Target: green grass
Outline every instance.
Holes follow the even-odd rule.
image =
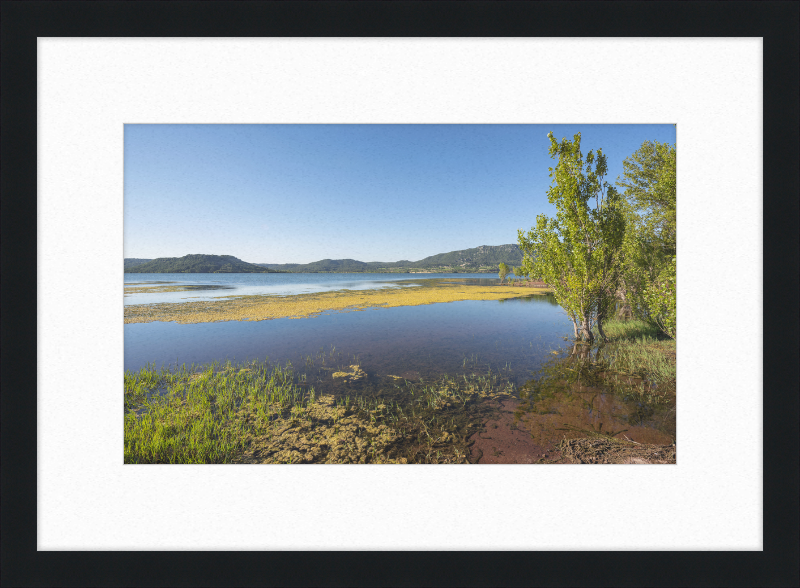
[[[674,437],[676,397],[676,342],[660,335],[656,329],[641,321],[610,321],[603,327],[610,341],[590,346],[577,344],[563,348],[562,352],[540,366],[535,377],[520,387],[520,397],[527,410],[535,414],[554,414],[550,401],[557,398],[557,403],[579,402],[590,397],[584,408],[592,411],[595,394],[613,395],[623,402],[626,407],[614,417],[622,424],[613,425],[606,421],[606,429],[580,426],[564,423],[564,431],[582,431],[588,436],[602,435],[609,438],[626,431],[628,425],[652,428]]]
[[[635,340],[644,337],[650,339],[657,339],[660,335],[659,329],[644,321],[634,319],[630,320],[611,319],[603,323],[603,327],[606,334],[613,340]]]
[[[612,320],[603,325],[610,341],[603,350],[603,355],[608,363],[608,369],[619,374],[630,375],[647,380],[659,388],[674,391],[676,380],[676,341],[662,336],[657,328],[642,321],[636,320],[623,321],[619,320]]]
[[[273,367],[267,362],[182,367],[173,371],[150,366],[125,374],[124,463],[238,463],[257,449],[267,462],[284,463],[466,463],[468,437],[487,410],[487,401],[512,394],[514,384],[494,373],[442,377],[427,381],[411,381],[387,376],[369,384],[338,382],[325,370],[328,389],[335,392],[335,402],[304,382],[313,361],[308,357],[302,373],[295,373],[291,365]],[[347,450],[342,450],[342,438],[347,440]]]
[[[492,409],[492,401],[516,392],[508,377],[498,372],[479,368],[477,356],[464,357],[462,368],[475,368],[475,374],[445,375],[412,381],[394,376],[372,376],[363,379],[333,378],[335,370],[356,373],[352,366],[338,365],[343,359],[333,346],[305,359],[296,372],[292,365],[278,366],[263,362],[214,364],[157,370],[154,365],[124,375],[124,463],[240,463],[248,454],[253,460],[280,463],[466,463],[469,437]],[[592,361],[561,357],[552,359],[548,379],[555,383],[598,385],[642,405],[642,410],[667,410],[674,405],[676,376],[675,341],[663,338],[654,328],[640,321],[610,321],[603,327],[611,340],[600,348]],[[360,364],[355,356],[348,364]]]
[[[235,367],[229,362],[223,366],[216,363],[199,369],[182,367],[174,372],[164,369],[157,371],[151,366],[125,374],[124,463],[227,463],[244,448],[248,434],[257,429],[259,425],[279,416],[294,407],[314,400],[313,388],[308,391],[295,384],[292,369],[253,363]],[[239,413],[247,409],[259,417],[256,423],[248,423]]]

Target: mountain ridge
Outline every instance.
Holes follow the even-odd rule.
[[[124,258],[124,269],[125,273],[237,273],[236,267],[242,273],[270,273],[279,272],[302,273],[368,273],[429,271],[436,270],[452,272],[483,273],[495,273],[500,262],[518,267],[522,262],[522,253],[517,244],[486,245],[429,256],[418,261],[401,260],[396,262],[364,262],[353,259],[332,259],[328,258],[306,264],[289,264],[249,263],[232,256],[219,256],[200,254],[192,254],[179,258],[159,258],[150,260],[139,258]]]
[[[124,273],[280,273],[276,270],[249,263],[229,255],[189,254],[182,257],[171,257],[159,258],[132,265],[128,261],[134,258],[125,259]]]
[[[473,272],[494,272],[501,261],[510,265],[521,265],[523,255],[517,244],[505,244],[496,246],[484,245],[474,248],[453,251],[434,255],[415,262],[404,260],[393,262],[363,262],[351,259],[342,259],[338,260],[326,259],[306,264],[283,264],[255,263],[268,268],[292,272],[328,272],[333,273],[346,272],[350,273],[377,272],[382,269],[391,270],[429,270],[446,267],[452,271]]]

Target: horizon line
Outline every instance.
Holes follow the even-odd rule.
[[[408,259],[401,259],[394,261],[377,260],[375,261],[362,261],[355,258],[321,258],[308,262],[248,262],[241,258],[230,254],[187,253],[182,256],[144,257],[137,257],[135,256],[125,257],[122,259],[146,259],[150,260],[163,259],[178,259],[190,255],[206,255],[227,256],[234,257],[246,263],[257,264],[267,263],[270,265],[305,265],[325,260],[338,261],[347,260],[358,261],[361,263],[397,263],[405,261],[415,263],[434,256],[459,251],[464,251],[465,249],[458,249],[445,252],[432,254],[415,261]],[[484,244],[466,249],[475,249],[482,247],[499,247],[507,245],[513,245],[518,246],[518,243],[505,243],[498,245],[488,245]]]

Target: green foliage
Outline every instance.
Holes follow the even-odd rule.
[[[160,258],[124,268],[126,273],[274,273],[274,270],[245,262],[233,256],[227,255],[190,254],[179,258]]]
[[[646,285],[643,296],[649,319],[660,328],[662,332],[674,339],[676,334],[676,258],[673,256],[661,269],[656,279]]]
[[[124,258],[124,270],[126,271],[135,266],[143,264],[147,262],[152,261],[152,259],[134,258]]]
[[[617,185],[625,189],[627,230],[623,247],[622,282],[621,292],[633,315],[658,327],[673,339],[676,335],[675,255],[676,251],[676,147],[647,140],[635,153],[624,161],[624,178],[617,181]]]
[[[506,245],[490,246],[486,245],[469,249],[434,255],[414,263],[414,267],[424,267],[445,265],[458,266],[464,265],[470,267],[497,265],[502,262],[508,264],[519,264],[522,260],[522,253],[516,244],[508,244]]]
[[[676,240],[676,149],[674,145],[645,141],[640,148],[623,162],[623,179],[616,182],[617,186],[624,189],[624,194],[646,233],[664,250],[667,257],[675,254]]]
[[[510,271],[510,270],[509,266],[504,263],[501,262],[498,267],[499,267],[499,277],[501,280],[502,284],[504,280]]]
[[[353,259],[325,259],[307,264],[258,264],[258,265],[275,269],[280,269],[293,272],[312,273],[322,272],[341,273],[357,273],[373,271],[375,268],[371,263],[358,261]]]
[[[512,264],[519,264],[522,260],[522,253],[517,244],[505,244],[507,245],[490,246],[486,245],[468,249],[449,252],[427,257],[419,261],[413,261],[403,260],[395,262],[364,262],[351,259],[342,259],[338,260],[326,259],[306,264],[276,264],[260,263],[256,265],[278,270],[301,273],[325,272],[338,273],[352,273],[420,269],[430,270],[441,268],[450,268],[462,271],[477,271],[481,268],[496,266],[501,262]]]
[[[557,207],[556,218],[539,215],[535,225],[526,235],[522,230],[518,231],[518,241],[524,254],[523,263],[524,271],[533,277],[544,280],[554,291],[555,298],[572,320],[576,339],[593,340],[592,328],[596,325],[603,338],[602,323],[613,308],[619,280],[619,264],[625,229],[625,220],[620,194],[604,180],[607,169],[606,157],[601,150],[589,152],[584,160],[580,149],[581,137],[578,132],[571,141],[564,139],[559,143],[550,132],[550,157],[559,159],[556,168],[549,168],[552,184],[547,193],[549,202]]]
[[[631,342],[641,339],[651,339],[655,341],[659,335],[659,329],[647,321],[643,321],[636,319],[623,320],[611,318],[604,325],[604,329],[608,336],[613,341],[618,342],[623,340]]]
[[[660,334],[660,329],[648,322],[634,319],[625,321],[610,319],[604,327],[611,340],[611,344],[604,349],[603,354],[608,360],[608,368],[614,372],[632,375],[643,378],[656,386],[669,388],[674,395],[676,379],[676,364],[675,360],[676,342],[665,338]]]

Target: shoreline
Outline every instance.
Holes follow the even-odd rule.
[[[308,357],[296,368],[263,362],[211,364],[173,370],[148,368],[125,373],[125,463],[321,463],[424,464],[677,464],[674,419],[676,403],[674,374],[642,373],[619,357],[642,331],[631,323],[625,333],[617,328],[617,350],[575,355],[567,348],[539,368],[536,377],[519,386],[501,372],[467,367],[464,374],[452,372],[424,378],[403,372],[379,373],[356,360],[351,365],[333,349]],[[671,348],[651,341],[652,353],[675,365]],[[642,387],[645,377],[652,386]]]
[[[364,310],[368,308],[387,308],[405,306],[414,306],[470,300],[497,300],[551,294],[551,289],[537,287],[511,288],[505,285],[489,286],[478,286],[436,283],[413,287],[375,289],[371,290],[342,290],[318,293],[287,295],[250,295],[221,297],[215,300],[189,302],[144,304],[124,306],[124,324],[160,321],[167,322],[172,321],[183,324],[230,321],[257,321],[281,318],[309,318],[327,311],[347,312]]]

